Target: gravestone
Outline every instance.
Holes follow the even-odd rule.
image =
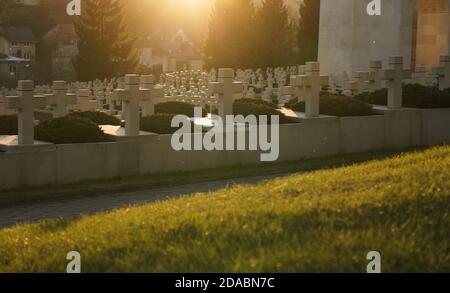
[[[142,116],[150,116],[154,115],[154,104],[155,106],[154,100],[160,98],[164,97],[164,92],[162,88],[159,88],[155,87],[154,82],[154,76],[150,75],[145,75],[141,76],[141,89],[150,91],[150,99],[141,103],[142,111]]]
[[[233,115],[234,94],[242,94],[244,88],[242,82],[235,82],[233,69],[225,68],[220,68],[219,71],[218,82],[209,82],[209,91],[211,95],[217,94],[219,95],[218,104],[219,116],[225,121],[226,115]]]
[[[446,55],[444,55],[440,57],[440,62],[441,62],[440,66],[434,67],[433,70],[433,74],[438,77],[438,79],[439,89],[442,90],[446,89],[450,87],[450,56]]]
[[[320,93],[323,86],[327,86],[329,84],[329,80],[328,76],[320,74],[320,62],[308,62],[306,65],[306,75],[301,76],[301,80],[300,85],[305,87],[305,118],[312,118],[319,117],[319,107]]]
[[[53,93],[45,95],[47,105],[51,105],[54,106],[53,115],[54,118],[58,118],[67,115],[68,112],[66,107],[70,104],[77,104],[76,94],[67,93],[67,85],[65,81],[54,81],[52,87]]]
[[[382,87],[381,75],[382,63],[381,61],[371,61],[369,67],[369,73],[370,71],[369,78],[369,88],[371,92],[374,92],[381,89]]]
[[[42,96],[34,96],[34,82],[29,80],[22,80],[18,82],[18,96],[10,97],[12,96],[6,97],[6,108],[11,109],[16,109],[18,113],[18,145],[30,145],[34,144],[34,108],[41,108],[46,106],[46,98]]]
[[[124,89],[115,89],[113,99],[116,100],[121,101],[123,106],[123,114],[125,121],[125,136],[138,136],[140,132],[140,103],[147,100],[151,99],[151,90],[145,89],[140,89],[140,76],[133,74],[129,74],[125,76],[124,83]]]
[[[382,80],[386,80],[388,89],[388,108],[394,109],[402,107],[403,81],[403,80],[411,78],[412,74],[411,70],[405,70],[403,66],[403,58],[400,56],[396,56],[394,57],[390,57],[389,66],[390,68],[381,71],[381,76]]]
[[[97,108],[97,101],[93,100],[90,100],[90,90],[88,89],[79,89],[77,94],[78,98],[77,105],[76,109],[83,112],[86,111],[95,111]]]

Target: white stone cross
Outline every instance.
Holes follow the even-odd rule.
[[[299,103],[300,102],[304,100],[304,92],[305,88],[301,83],[301,75],[292,75],[290,78],[290,86],[286,86],[284,89],[284,93],[287,95],[290,95],[297,99]]]
[[[124,89],[115,89],[113,99],[117,100],[122,102],[123,114],[125,121],[125,135],[130,136],[135,136],[139,135],[140,131],[140,102],[145,101],[151,99],[151,90],[145,89],[140,89],[140,76],[133,74],[129,74],[125,76],[125,80]]]
[[[23,145],[30,145],[34,144],[34,108],[41,108],[46,106],[46,101],[45,97],[41,96],[33,96],[34,88],[34,82],[29,80],[22,80],[18,82],[18,96],[12,97],[6,97],[6,108],[11,109],[17,109],[18,113],[18,144]]]
[[[46,104],[55,106],[53,113],[53,118],[58,118],[67,115],[67,106],[70,104],[77,104],[77,99],[75,94],[67,93],[67,85],[65,81],[54,81],[52,86],[53,92],[52,94],[45,94]]]
[[[150,116],[154,115],[154,100],[159,98],[163,98],[164,96],[164,92],[163,88],[154,86],[154,76],[152,75],[144,75],[142,76],[141,77],[141,89],[150,91],[150,99],[141,103],[142,111],[142,116]]]
[[[433,68],[433,75],[437,76],[438,77],[439,85],[439,89],[442,90],[446,89],[450,87],[450,56],[448,55],[442,55],[444,56],[440,56],[440,66],[434,67]]]
[[[381,89],[382,87],[381,73],[382,65],[382,61],[371,61],[369,66],[369,70],[370,74],[369,75],[369,87],[371,92],[374,92]]]
[[[84,112],[85,111],[95,111],[97,108],[97,101],[93,100],[90,100],[90,90],[88,89],[80,89],[77,91],[78,95],[78,99],[77,110]]]
[[[370,72],[366,71],[356,71],[353,76],[355,83],[356,89],[358,94],[368,91],[368,84],[370,77]]]
[[[320,62],[306,62],[306,75],[301,76],[300,85],[305,87],[305,114],[306,118],[319,117],[319,107],[320,93],[323,86],[327,86],[329,83],[329,77],[324,75],[320,75]]]
[[[237,82],[233,81],[234,75],[233,70],[228,68],[220,68],[219,73],[218,82],[209,82],[209,91],[211,95],[219,94],[218,104],[219,116],[223,119],[225,119],[227,115],[233,115],[233,110],[234,94],[242,94],[243,90],[243,86],[242,82]]]
[[[393,109],[402,107],[403,81],[403,80],[411,78],[412,74],[411,70],[405,70],[403,67],[403,57],[399,56],[394,57],[389,57],[389,63],[390,69],[381,70],[381,79],[387,81],[388,89],[388,107]]]

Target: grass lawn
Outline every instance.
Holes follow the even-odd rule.
[[[67,264],[66,254],[74,249],[82,254],[82,272],[320,272],[365,272],[367,264],[366,254],[374,249],[382,254],[382,272],[450,272],[449,228],[450,186],[450,147],[446,146],[419,152],[414,152],[389,159],[373,161],[357,165],[294,175],[256,185],[241,185],[215,192],[119,210],[110,213],[71,219],[64,219],[20,226],[0,231],[0,272],[64,272]]]

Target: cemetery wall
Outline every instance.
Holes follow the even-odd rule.
[[[189,151],[175,152],[170,145],[171,135],[162,135],[153,140],[136,142],[128,141],[110,143],[58,145],[45,150],[16,153],[0,153],[0,189],[29,186],[71,183],[88,180],[107,179],[122,177],[181,171],[186,171],[260,163],[260,152],[240,151],[225,152]],[[375,116],[339,118],[335,117],[305,120],[305,123],[280,126],[280,152],[279,161],[288,161],[342,154],[419,146],[428,146],[444,143],[450,143],[450,109],[433,109],[431,110],[409,110],[390,112],[384,115]]]

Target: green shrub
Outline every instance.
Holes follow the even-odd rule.
[[[428,87],[417,84],[404,85],[403,89],[402,106],[408,108],[450,108],[450,88],[442,91],[435,87]],[[387,88],[370,93],[364,93],[354,96],[355,99],[375,105],[387,105],[388,95]]]
[[[275,115],[279,116],[279,120],[280,124],[298,123],[293,119],[286,116],[280,112],[273,108],[262,104],[244,103],[235,102],[233,106],[233,115],[243,115],[245,118],[249,115],[255,115],[258,119],[260,115],[264,115],[268,116],[268,121],[270,124],[270,116]]]
[[[0,116],[0,135],[17,135],[17,130],[18,126],[17,117],[16,115],[7,115],[3,116]]]
[[[37,121],[41,122],[53,119],[53,114],[44,112],[36,111],[34,113],[35,120],[39,120]]]
[[[319,108],[320,114],[325,115],[336,116],[340,117],[361,116],[366,116],[374,114],[372,107],[367,103],[348,97],[344,95],[332,94],[326,92],[322,92],[320,96]],[[293,99],[287,103],[285,107],[293,110],[299,112],[305,112],[305,102],[297,102],[297,99]]]
[[[108,135],[102,132],[98,125],[88,119],[84,118],[69,116],[58,118],[42,122],[36,128],[35,135],[37,140],[59,144],[84,143],[109,142],[111,140]]]
[[[89,119],[90,120],[98,125],[114,125],[116,126],[121,125],[121,120],[115,117],[102,112],[92,111],[88,111],[84,112],[75,112],[70,115],[70,116]]]
[[[163,103],[157,104],[155,106],[155,112],[156,114],[160,114],[164,113],[166,114],[181,115],[185,115],[189,117],[194,117],[194,109],[196,106],[188,103],[180,102],[165,102],[167,103]],[[202,111],[202,115],[205,117],[207,114],[207,112],[204,108]]]
[[[176,115],[174,114],[160,113],[150,116],[146,116],[141,119],[141,123],[140,129],[143,131],[150,132],[158,134],[172,134],[180,128],[172,128],[171,125],[172,120]]]
[[[278,107],[278,105],[274,104],[275,103],[265,101],[261,99],[257,99],[243,98],[245,99],[240,99],[235,101],[235,104],[251,104],[262,105],[275,109],[279,108]]]

